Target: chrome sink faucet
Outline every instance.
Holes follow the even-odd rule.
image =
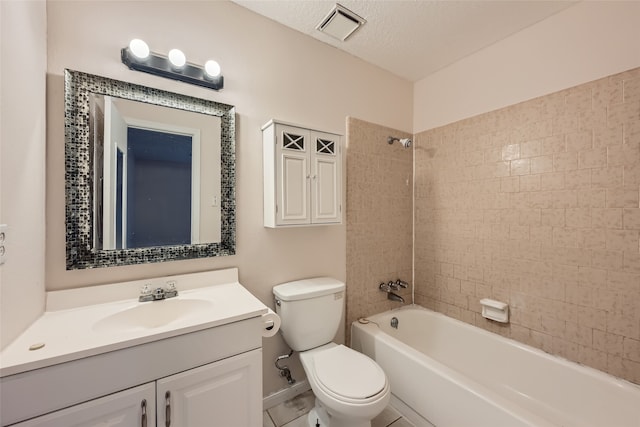
[[[165,288],[159,287],[153,290],[150,284],[145,284],[140,291],[139,302],[143,302],[163,300],[169,298],[176,297],[178,294],[175,281],[168,281]]]

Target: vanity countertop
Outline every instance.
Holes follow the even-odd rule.
[[[45,312],[21,335],[0,353],[0,377],[7,376],[159,340],[260,316],[268,312],[268,308],[238,282],[236,268],[217,271],[192,274],[47,293],[47,307]],[[179,296],[165,300],[139,303],[137,296],[140,286],[150,283],[154,288],[169,280],[176,280]]]

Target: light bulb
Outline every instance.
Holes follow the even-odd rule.
[[[142,60],[146,59],[149,56],[150,52],[148,45],[144,41],[140,39],[132,39],[129,44],[129,49],[131,52],[137,59]]]
[[[169,60],[173,66],[177,68],[181,68],[185,65],[186,61],[186,58],[184,54],[181,50],[177,49],[171,49],[168,54],[168,55]]]
[[[213,78],[218,77],[221,73],[221,68],[219,64],[214,60],[209,60],[205,63],[204,67],[207,77]]]

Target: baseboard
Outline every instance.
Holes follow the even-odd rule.
[[[273,393],[263,398],[263,410],[269,409],[294,397],[311,389],[307,379],[297,382],[291,386]]]

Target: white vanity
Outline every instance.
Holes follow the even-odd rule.
[[[0,418],[2,426],[152,426],[193,427],[215,425],[230,427],[252,427],[262,424],[262,339],[268,308],[239,284],[237,268],[47,293],[47,311],[23,334],[0,354]],[[168,280],[175,281],[179,292],[177,297],[161,301],[137,302],[141,286],[162,287]]]

